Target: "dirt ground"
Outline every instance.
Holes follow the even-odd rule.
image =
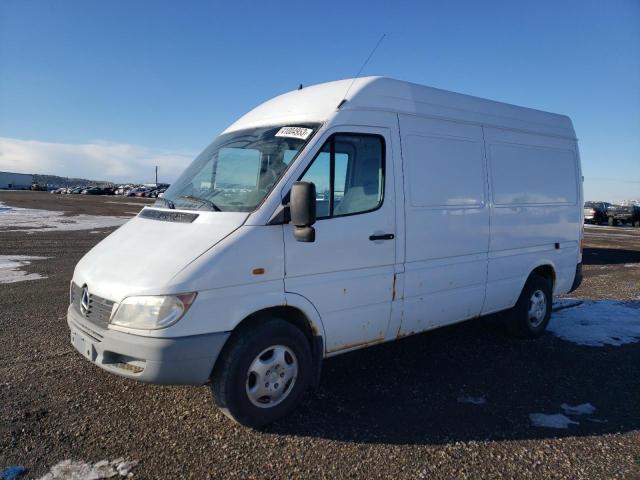
[[[90,195],[72,194],[53,194],[46,192],[4,191],[0,191],[0,201],[13,207],[42,209],[63,212],[67,215],[89,214],[110,216],[111,215],[123,215],[140,209],[145,205],[154,203],[155,199],[136,197]]]
[[[484,318],[329,359],[325,364],[319,393],[310,396],[294,414],[260,432],[239,427],[213,407],[209,387],[163,387],[137,383],[104,372],[80,356],[70,345],[66,317],[69,282],[78,259],[113,229],[103,229],[91,235],[88,231],[0,232],[0,255],[29,255],[46,257],[23,268],[47,277],[39,280],[0,284],[0,468],[18,464],[29,467],[28,478],[38,478],[57,462],[69,458],[93,462],[121,457],[140,461],[133,478],[331,478],[565,478],[569,479],[640,478],[640,343],[611,347],[587,347],[564,341],[549,333],[535,341],[511,339],[494,323]],[[571,296],[584,299],[640,299],[640,228],[586,227],[583,285]],[[0,192],[0,201],[6,205],[100,215],[126,215],[148,201],[115,197],[60,196],[37,192]],[[562,403],[579,404],[587,402],[595,406],[597,417],[564,430],[531,427],[530,412],[557,413]],[[485,398],[482,404],[459,402],[465,396]]]

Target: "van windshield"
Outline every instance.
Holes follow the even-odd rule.
[[[221,135],[198,156],[157,202],[156,206],[170,205],[180,209],[185,209],[239,212],[252,212],[267,195],[316,130],[318,124],[306,125],[268,127],[237,131]]]

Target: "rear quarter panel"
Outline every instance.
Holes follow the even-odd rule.
[[[488,313],[510,307],[515,303],[530,272],[539,265],[552,265],[556,274],[554,294],[566,293],[571,286],[580,254],[579,249],[583,222],[582,187],[578,152],[574,140],[516,132],[491,128],[484,128],[492,203],[491,220],[491,234],[486,298],[483,313]]]

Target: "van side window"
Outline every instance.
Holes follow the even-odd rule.
[[[316,187],[317,218],[321,219],[367,212],[377,209],[382,203],[384,190],[384,139],[377,135],[349,134],[337,134],[328,139],[300,180],[314,183]]]

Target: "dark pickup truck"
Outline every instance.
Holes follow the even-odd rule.
[[[589,201],[584,203],[584,219],[585,223],[601,224],[599,223],[603,222],[607,222],[608,218],[607,214],[607,210],[610,204],[606,202],[597,202]]]
[[[635,227],[640,227],[640,206],[636,205],[612,205],[607,209],[608,223],[611,226],[624,223],[630,223]]]

